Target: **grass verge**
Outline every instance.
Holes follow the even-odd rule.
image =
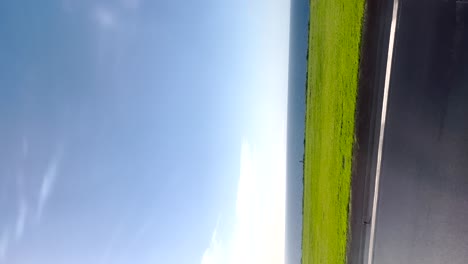
[[[365,0],[312,0],[310,16],[307,89],[304,176],[304,200],[303,225],[302,264],[317,263],[344,264],[346,260],[346,253],[348,230],[348,223],[352,161],[352,150],[355,137],[355,113],[358,83],[359,57],[362,24],[364,11]]]

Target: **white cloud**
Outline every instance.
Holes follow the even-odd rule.
[[[120,223],[117,225],[113,232],[105,249],[102,254],[98,263],[103,264],[109,263],[109,260],[115,248],[116,240],[120,237],[123,230],[124,225],[122,224],[124,223],[122,219],[121,219]]]
[[[0,261],[2,261],[3,262],[5,260],[7,252],[9,245],[9,237],[8,230],[5,230],[3,233],[1,238],[0,239]]]
[[[217,225],[213,232],[210,244],[208,248],[205,251],[202,257],[201,264],[217,264],[224,263],[222,260],[222,248],[220,242],[218,238],[218,229],[219,221]]]
[[[27,217],[27,213],[28,211],[26,202],[23,200],[22,199],[19,206],[18,215],[16,220],[15,231],[15,240],[18,241],[23,235]]]
[[[244,220],[251,215],[252,205],[255,199],[252,199],[255,194],[255,174],[253,164],[251,149],[249,143],[243,141],[241,148],[241,155],[240,174],[238,186],[236,205],[236,212],[238,220]]]
[[[255,167],[254,154],[248,142],[243,142],[241,148],[241,158],[240,173],[236,205],[236,223],[232,246],[232,254],[230,263],[243,263],[247,264],[252,263],[260,263],[257,256],[258,247],[257,240],[261,239],[258,235],[258,228],[257,224],[259,221],[259,210],[261,206],[259,203],[259,194],[262,190],[258,188],[257,175]]]
[[[249,116],[246,121],[249,125],[246,132],[249,136],[249,141],[241,142],[241,159],[239,181],[237,190],[235,223],[230,236],[216,239],[205,252],[202,259],[202,264],[205,259],[221,260],[209,263],[238,264],[284,264],[285,238],[286,174],[286,137],[288,81],[290,0],[271,1],[263,0],[255,0],[249,2],[252,18],[248,23],[253,29],[254,35],[249,35],[247,41],[252,44],[247,48],[248,62],[257,71],[250,76],[246,86],[251,87],[246,94],[255,103],[247,104],[245,109],[249,109]],[[217,258],[213,256],[222,256]]]
[[[53,190],[57,176],[60,161],[61,157],[61,152],[60,152],[52,158],[45,173],[40,187],[39,194],[37,212],[37,219],[40,220],[44,209],[46,205]]]
[[[111,9],[100,6],[96,6],[94,10],[94,18],[95,20],[98,24],[100,28],[104,29],[108,29],[114,27],[116,23],[116,16],[115,14]]]
[[[277,159],[270,158],[271,163],[266,166],[273,167],[272,174],[262,176],[263,164],[259,154],[247,142],[243,142],[241,148],[241,160],[239,181],[237,193],[235,225],[231,236],[223,243],[218,237],[218,227],[214,229],[210,245],[203,254],[201,264],[254,264],[277,264],[284,263],[284,256],[285,188],[284,179],[285,173],[283,153],[278,153]],[[264,182],[266,180],[271,182]]]

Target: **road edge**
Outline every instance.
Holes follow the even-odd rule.
[[[375,181],[376,162],[380,129],[380,124],[385,77],[388,47],[392,14],[393,0],[366,0],[360,52],[359,73],[359,79],[355,118],[356,122],[355,131],[355,141],[353,147],[353,156],[351,182],[351,189],[348,237],[347,246],[347,264],[360,264],[365,263],[368,250],[372,206],[373,188]]]

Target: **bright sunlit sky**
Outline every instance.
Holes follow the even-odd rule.
[[[289,43],[289,0],[253,0],[108,0],[12,0],[0,2],[0,264],[50,264],[191,263],[212,264],[284,263],[284,234],[287,84]]]

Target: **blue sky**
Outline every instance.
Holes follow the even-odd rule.
[[[289,34],[289,0],[164,1],[134,0],[99,1],[95,0],[59,0],[43,1],[23,0],[0,3],[0,172],[0,263],[89,263],[93,264],[146,263],[283,263],[284,237],[286,113]]]

